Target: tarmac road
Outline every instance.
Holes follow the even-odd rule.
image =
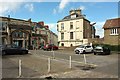
[[[36,78],[40,78],[40,76],[42,76],[52,74],[56,74],[57,72],[57,76],[54,77],[62,78],[61,77],[65,78],[69,77],[74,78],[81,78],[79,77],[88,78],[97,78],[102,77],[107,78],[111,77],[114,78],[118,77],[118,55],[116,53],[109,55],[104,56],[100,55],[86,54],[87,63],[97,65],[97,67],[93,69],[87,71],[81,70],[82,68],[82,66],[80,62],[84,63],[83,55],[78,55],[74,54],[74,52],[69,53],[57,51],[54,52],[55,56],[55,59],[52,60],[52,66],[51,73],[48,73],[47,70],[47,61],[48,57],[53,58],[53,52],[51,51],[45,51],[41,50],[33,51],[32,49],[31,54],[25,55],[8,55],[2,58],[2,65],[3,63],[2,70],[3,72],[2,77],[5,78],[14,78],[18,77],[18,61],[20,58],[23,62],[22,63],[22,77],[25,78],[29,78],[31,77]],[[69,56],[72,56],[72,61],[73,59],[72,65],[73,69],[72,70],[68,69],[69,65]],[[65,74],[61,73],[64,72],[65,72]],[[69,73],[66,73],[67,72]],[[75,74],[77,75],[74,75]]]
[[[118,54],[117,53],[113,53],[110,55],[95,55],[91,53],[92,54],[86,54],[86,59],[88,64],[92,64],[98,67],[96,67],[96,68],[91,71],[98,72],[105,74],[108,74],[116,76],[118,76]],[[72,56],[72,60],[77,62],[81,62],[84,63],[84,59],[83,54],[79,55],[80,54],[75,55],[77,54],[74,54],[74,52],[68,53],[56,51],[54,51],[55,58],[57,58],[65,60],[69,60],[69,56]],[[53,51],[48,51],[38,50],[35,52],[39,55],[43,55],[52,57],[53,55]],[[77,65],[73,65],[76,66],[79,68]]]

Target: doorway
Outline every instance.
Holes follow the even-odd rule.
[[[23,47],[23,40],[14,40],[14,44],[15,44],[20,47]]]

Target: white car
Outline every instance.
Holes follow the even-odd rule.
[[[93,47],[90,45],[81,45],[74,50],[76,54],[84,53],[89,52],[93,52]]]

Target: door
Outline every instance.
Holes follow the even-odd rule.
[[[19,41],[18,46],[21,47],[22,47],[23,41],[24,40],[19,40],[18,43]]]
[[[86,47],[86,52],[91,52],[92,50],[91,46],[86,46],[85,49]]]

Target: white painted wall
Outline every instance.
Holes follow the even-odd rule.
[[[70,47],[71,43],[73,46],[76,46],[87,42],[84,42],[86,40],[83,40],[83,24],[83,19],[74,19],[76,20],[72,20],[66,21],[58,22],[58,41],[60,42],[59,45],[60,47],[62,42],[63,44],[64,42],[64,46],[69,47]],[[61,40],[61,33],[64,32],[64,40]],[[70,38],[70,32],[73,32],[73,38],[71,41]],[[73,29],[70,29],[70,22],[73,22]],[[64,30],[61,30],[61,23],[64,23]],[[82,40],[84,41],[82,43],[81,40]]]

